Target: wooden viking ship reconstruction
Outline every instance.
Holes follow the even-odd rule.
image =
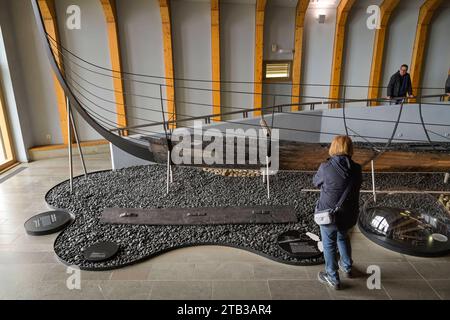
[[[193,101],[187,102],[163,96],[167,86],[177,88],[177,81],[195,84],[191,86],[179,86],[185,90],[213,92],[212,81],[192,79],[171,79],[158,76],[131,73],[108,69],[76,55],[46,32],[45,26],[38,4],[34,0],[33,5],[38,28],[42,41],[46,43],[46,51],[52,68],[67,97],[68,102],[90,126],[113,145],[135,157],[157,163],[172,163],[166,160],[178,143],[173,138],[177,130],[184,128],[192,134],[194,121],[204,122],[203,130],[214,127],[224,133],[229,128],[245,129],[243,135],[246,139],[245,131],[251,128],[271,131],[278,130],[277,150],[271,150],[272,155],[276,152],[278,159],[278,167],[282,170],[316,170],[321,162],[327,158],[327,147],[333,136],[343,134],[349,135],[357,142],[354,160],[362,164],[365,170],[370,170],[370,163],[373,159],[377,171],[437,171],[448,172],[450,168],[450,152],[449,123],[436,121],[442,113],[442,119],[449,119],[450,107],[442,94],[418,96],[413,99],[363,99],[345,98],[333,100],[323,97],[300,96],[305,102],[276,104],[275,100],[284,96],[265,94],[264,101],[273,100],[272,104],[260,107],[236,106],[220,106],[221,114],[214,114],[215,106]],[[160,121],[134,117],[138,125],[119,125],[111,116],[119,119],[124,116],[108,106],[115,105],[116,101],[109,101],[101,96],[105,91],[144,98],[151,102],[152,106],[134,106],[124,103],[128,109],[143,109],[153,114],[159,114]],[[127,92],[117,92],[82,77],[76,70],[92,73],[96,76],[126,82],[135,82],[159,92],[159,97]],[[202,115],[185,114],[172,110],[167,105],[182,102],[201,108]],[[227,167],[224,160],[211,164],[204,161],[200,163],[184,163],[183,165]],[[265,164],[265,156],[254,163],[232,164],[237,167],[256,167]],[[229,91],[233,94],[249,95],[255,92]],[[325,124],[327,120],[334,121],[329,131]],[[318,122],[323,124],[311,128],[307,125]],[[194,145],[196,140],[193,136],[192,155],[196,152]],[[382,115],[377,119],[378,110],[384,109]],[[250,83],[229,81],[234,85]],[[378,104],[386,104],[385,106],[369,107]]]

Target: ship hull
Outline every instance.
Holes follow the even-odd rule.
[[[363,170],[367,171],[371,170],[371,161],[374,160],[374,166],[376,171],[387,172],[450,172],[450,153],[441,147],[433,149],[430,146],[424,145],[412,147],[411,145],[403,144],[391,145],[388,149],[379,148],[376,152],[373,147],[355,145],[353,160],[363,166]],[[329,158],[328,151],[329,144],[309,143],[281,140],[278,144],[278,169],[294,171],[300,170],[305,171],[313,171],[317,170],[320,164]],[[225,164],[226,155],[225,151],[221,163],[212,163],[202,158],[202,151],[207,146],[203,143],[202,150],[191,148],[191,155],[197,154],[196,162],[193,155],[192,161],[181,165],[202,167],[256,169],[264,166],[264,157],[261,157],[256,164],[252,163],[240,163]],[[167,157],[168,151],[167,144],[165,139],[158,139],[146,138],[149,142],[149,148],[157,163],[167,163]],[[244,159],[249,160],[248,148]]]

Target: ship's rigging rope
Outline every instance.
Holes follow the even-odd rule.
[[[171,124],[188,121],[196,117],[178,112],[174,113],[165,110],[162,101],[173,102],[180,104],[187,104],[194,107],[213,108],[214,104],[163,98],[162,87],[172,86],[163,82],[169,80],[204,83],[211,83],[215,81],[199,79],[169,78],[158,76],[127,72],[120,72],[97,65],[78,56],[57,42],[47,33],[48,44],[53,55],[63,57],[64,62],[59,65],[68,85],[84,102],[79,101],[88,114],[111,132],[124,131],[135,134],[161,134],[161,131],[152,131],[147,128],[155,126],[163,129],[168,142],[172,133]],[[315,117],[343,119],[346,134],[352,137],[358,137],[368,143],[374,152],[374,159],[390,147],[393,141],[399,141],[423,143],[428,143],[435,150],[435,146],[429,135],[431,133],[447,140],[449,138],[431,130],[426,126],[450,127],[450,124],[438,123],[425,123],[422,111],[422,99],[419,100],[419,106],[420,122],[401,121],[404,100],[401,104],[397,120],[369,119],[346,116],[346,104],[353,102],[364,102],[370,100],[364,99],[347,99],[331,100],[327,97],[310,96],[302,95],[297,96],[282,94],[261,93],[262,96],[272,97],[274,101],[278,97],[297,97],[307,99],[317,99],[321,102],[310,102],[297,105],[306,106],[313,104],[342,104],[342,116],[325,115],[313,113],[283,111],[282,108],[295,106],[297,104],[290,104],[274,105],[261,108],[261,117],[264,117],[264,111],[272,112],[272,119],[271,128],[281,130],[314,134],[335,135],[339,133],[274,126],[275,109],[279,109],[284,114],[307,117]],[[112,105],[117,105],[117,101],[109,100],[83,86],[81,82],[86,83],[98,89],[130,96],[161,101],[160,110],[155,106],[141,106],[124,103],[119,103],[129,109],[138,109],[161,114],[162,122],[148,119],[128,114],[126,118],[138,121],[145,121],[145,124],[121,128],[113,121],[95,111],[92,106],[110,114],[118,116],[126,116],[109,109],[90,99],[87,95]],[[127,82],[159,87],[159,97],[111,89],[88,80],[75,71],[72,65],[87,71],[92,74],[112,79],[119,79]],[[394,128],[390,137],[378,137],[361,135],[348,126],[347,120],[371,122],[394,123]],[[395,134],[399,124],[421,125],[428,140],[395,138]],[[218,91],[222,93],[254,95],[253,91],[222,90],[178,85],[174,83],[174,88],[180,89],[211,92]],[[250,108],[220,105],[224,109],[238,110],[231,113],[251,112],[255,110]],[[260,125],[243,122],[222,119],[221,122],[259,127]],[[368,139],[387,140],[385,147],[378,147]],[[253,84],[256,82],[236,81],[221,81],[221,83],[234,84]],[[129,77],[165,80],[160,83],[134,79]],[[109,73],[108,74],[91,69],[81,64],[83,63]],[[126,139],[134,140],[142,144],[142,140],[129,135]],[[386,99],[374,99],[370,101],[386,102]],[[188,118],[173,120],[175,115]],[[198,118],[211,118],[215,115],[205,115]],[[426,105],[442,106],[444,104],[430,103]],[[369,88],[366,86],[346,86],[357,88]],[[193,129],[193,127],[185,124],[184,128]],[[426,88],[424,89],[436,90],[441,88]],[[326,85],[310,85],[321,87]],[[164,114],[168,115],[167,121]],[[441,95],[427,96],[436,97]],[[78,81],[73,78],[77,77]],[[294,85],[290,83],[286,85]]]

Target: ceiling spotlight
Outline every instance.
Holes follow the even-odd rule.
[[[310,4],[312,7],[319,8],[328,8],[336,6],[336,0],[310,0]]]

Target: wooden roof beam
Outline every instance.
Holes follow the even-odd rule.
[[[162,31],[164,54],[166,94],[166,97],[168,117],[166,117],[166,121],[176,121],[177,117],[176,113],[174,79],[174,69],[172,37],[172,25],[171,21],[170,0],[159,0],[162,25]],[[177,124],[174,123],[170,124],[170,128],[175,128]]]
[[[424,58],[426,50],[426,46],[428,45],[429,25],[431,24],[433,15],[443,1],[441,0],[426,0],[420,9],[417,26],[412,56],[411,67],[411,71],[410,71],[413,90],[414,94],[418,95],[422,94],[418,90],[421,86],[423,71]]]
[[[52,46],[50,46],[54,54],[56,62],[63,75],[64,74],[62,50],[60,44],[60,40],[58,28],[55,4],[54,0],[38,0],[38,3],[44,22],[45,29],[47,33],[52,39],[48,39]],[[69,141],[68,134],[67,116],[66,99],[66,95],[55,74],[53,72],[53,77],[54,87],[57,104],[59,118],[60,128],[64,145],[67,145]]]
[[[213,114],[221,114],[221,75],[220,52],[220,0],[211,0],[211,41],[212,81],[212,87],[213,91],[212,94]],[[221,116],[213,117],[213,121],[221,121]]]
[[[296,11],[295,33],[294,48],[294,52],[292,72],[292,92],[291,103],[296,104],[300,103],[301,85],[302,68],[303,60],[304,26],[306,13],[310,0],[298,0]],[[292,111],[299,111],[299,106],[294,105],[291,107]]]
[[[255,45],[254,72],[254,108],[257,109],[262,107],[263,77],[263,60],[264,38],[264,21],[265,11],[267,0],[257,0],[256,3],[255,31]],[[257,116],[261,115],[261,110],[254,110],[254,116]]]
[[[159,7],[161,15],[162,31],[164,54],[164,65],[166,77],[166,99],[167,113],[166,121],[176,121],[177,118],[175,102],[175,87],[173,63],[172,35],[172,19],[170,15],[170,0],[159,0]],[[176,128],[176,122],[169,124],[170,128]]]
[[[117,120],[118,127],[127,127],[127,112],[125,102],[122,69],[122,65],[119,38],[117,29],[117,12],[115,2],[114,0],[100,0],[105,18],[107,26],[109,48],[111,65],[113,72],[113,85],[115,93]],[[127,135],[127,131],[122,134]]]

